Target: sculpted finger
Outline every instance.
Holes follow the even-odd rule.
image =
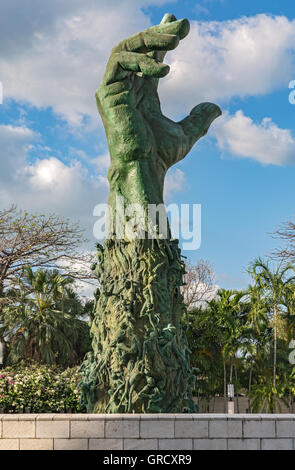
[[[186,19],[177,20],[175,16],[166,12],[160,24],[149,29],[152,30],[159,31],[159,32],[167,34],[167,33],[177,35],[181,40],[188,34],[190,27],[188,20]],[[164,51],[155,51],[148,54],[152,57],[156,59],[161,62],[163,62],[168,49]]]
[[[158,51],[148,54],[152,57],[157,59],[158,61],[163,62],[164,59],[167,52],[167,50],[165,51]],[[165,24],[177,21],[177,18],[172,14],[166,13],[163,17],[161,21],[161,24]]]
[[[191,114],[179,123],[182,127],[185,133],[191,142],[191,146],[200,138],[206,134],[210,126],[215,119],[222,114],[220,108],[216,105],[212,103],[205,102],[200,104],[192,109]]]
[[[167,13],[163,15],[163,17],[160,24],[164,24],[169,23],[176,21],[177,21],[177,19],[173,14]]]
[[[178,35],[167,33],[160,33],[152,31],[144,31],[140,33],[130,37],[120,43],[114,51],[116,52],[124,51],[144,53],[155,51],[162,51],[171,50],[175,49],[178,45],[180,39]]]
[[[104,84],[106,85],[124,79],[129,72],[140,72],[145,75],[157,78],[163,77],[169,73],[170,67],[144,54],[132,52],[121,52],[113,55],[108,64],[106,73],[104,79]]]
[[[185,38],[189,32],[190,28],[189,20],[185,19],[181,19],[179,20],[173,21],[162,23],[162,22],[158,25],[152,27],[145,31],[153,31],[164,34],[170,34],[177,35],[181,39]],[[173,15],[169,16],[167,16],[165,20],[166,21],[171,19]]]

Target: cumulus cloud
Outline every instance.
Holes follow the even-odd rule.
[[[179,168],[175,168],[169,170],[166,176],[164,186],[164,201],[170,201],[172,196],[176,192],[183,190],[185,183],[185,174]]]
[[[50,207],[56,211],[60,211],[61,207],[67,215],[74,215],[82,217],[90,216],[95,203],[103,201],[106,199],[108,188],[106,179],[101,175],[96,178],[90,176],[87,171],[80,163],[74,162],[67,165],[55,157],[48,158],[35,161],[34,164],[25,167],[23,174],[25,182],[30,189],[31,195],[38,194],[38,199],[46,208]]]
[[[27,154],[32,144],[32,141],[39,137],[31,130],[24,126],[0,125],[0,140],[1,144],[0,165],[0,180],[4,181],[9,179],[13,179],[25,163]],[[3,191],[2,184],[0,187],[0,192]]]
[[[91,273],[90,268],[90,264],[97,261],[96,254],[96,250],[84,250],[81,254],[81,259],[83,256],[84,261],[77,261],[73,262],[71,261],[70,265],[70,269],[79,272],[87,272]],[[97,285],[97,279],[93,278],[86,280],[88,281],[75,280],[75,286],[80,296],[84,297],[86,301],[87,300],[93,299],[93,292]],[[65,269],[69,272],[69,263],[66,259],[62,259],[57,263],[60,269]]]
[[[168,54],[167,59],[171,67],[170,73],[161,83],[160,88],[165,110],[170,114],[188,111],[197,103],[203,101],[226,101],[235,96],[241,97],[251,95],[267,94],[282,87],[286,88],[288,83],[295,73],[295,63],[294,59],[295,45],[295,20],[290,20],[283,16],[273,16],[263,14],[252,17],[245,17],[233,20],[220,22],[191,22],[191,31],[188,37],[182,41],[177,49]]]
[[[152,25],[140,7],[152,4],[166,4],[166,0],[127,0],[123,2],[116,0],[54,0],[43,2],[36,0],[12,0],[1,5],[0,30],[0,76],[4,85],[5,97],[32,104],[40,108],[49,106],[72,124],[81,124],[85,115],[97,118],[94,93],[101,80],[110,51],[119,40]],[[160,84],[165,111],[173,115],[190,110],[197,102],[210,99],[220,101],[236,96],[253,95],[270,92],[287,84],[294,75],[295,23],[282,16],[275,17],[264,14],[258,16],[220,22],[192,21],[190,34],[175,51],[168,54],[167,60],[171,65],[171,72]]]
[[[4,86],[5,98],[13,98],[18,101],[32,104],[40,108],[49,106],[72,124],[81,124],[84,115],[97,116],[94,94],[101,80],[109,54],[113,46],[123,38],[150,26],[149,18],[141,10],[142,5],[165,3],[164,1],[141,1],[129,0],[122,2],[115,0],[102,0],[98,2],[93,0],[53,0],[42,2],[35,0],[14,0],[1,5],[0,32],[0,76]]]
[[[91,163],[95,166],[97,171],[101,173],[107,172],[106,171],[110,163],[110,157],[109,153],[105,153],[103,154],[98,156],[92,159],[91,158]]]
[[[0,156],[0,195],[1,207],[8,207],[14,202],[21,208],[41,212],[52,212],[79,220],[84,227],[88,227],[90,235],[92,233],[93,217],[93,208],[97,203],[106,201],[108,196],[108,184],[105,176],[101,174],[91,174],[85,167],[73,160],[66,164],[54,156],[31,161],[30,153],[40,136],[26,127],[0,125],[0,134],[1,149]]]
[[[243,111],[239,110],[234,115],[230,115],[228,112],[221,118],[213,124],[212,131],[216,138],[219,148],[241,158],[251,158],[263,164],[283,165],[295,163],[295,138],[290,130],[280,128],[273,122],[271,118],[264,118],[261,123],[255,123],[251,118],[244,115]]]

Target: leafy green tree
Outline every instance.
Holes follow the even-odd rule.
[[[268,320],[267,314],[268,310],[268,304],[266,300],[263,296],[262,290],[260,286],[256,284],[255,286],[249,285],[246,293],[248,305],[249,305],[247,316],[247,323],[255,332],[257,335],[263,329]]]
[[[239,292],[230,290],[220,289],[213,300],[206,303],[206,307],[193,309],[189,314],[189,326],[187,334],[192,355],[192,364],[199,369],[197,385],[198,394],[208,399],[223,392],[226,405],[226,381],[234,382],[236,391],[240,390],[248,394],[250,411],[259,412],[280,412],[283,402],[292,412],[295,386],[295,373],[289,363],[289,342],[294,338],[295,322],[295,290],[294,267],[290,265],[280,266],[273,270],[269,264],[258,259],[251,266],[251,273],[255,282],[245,291]]]
[[[294,338],[295,328],[295,285],[291,284],[286,286],[283,292],[283,303],[285,307],[284,313],[282,314],[285,321],[286,339],[288,343]]]
[[[223,380],[225,407],[227,392],[226,388],[227,382],[227,365],[229,365],[229,383],[235,382],[237,393],[239,384],[238,379],[237,368],[239,363],[238,356],[249,341],[251,330],[247,323],[248,304],[245,300],[246,292],[221,289],[217,293],[217,297],[208,303],[209,310],[218,312],[217,324],[223,333],[223,346],[222,350],[223,366]],[[234,366],[236,373],[236,378],[234,382],[233,378]]]
[[[295,269],[293,265],[289,264],[283,266],[279,264],[277,268],[272,269],[269,263],[258,257],[254,262],[250,264],[249,271],[253,278],[256,284],[262,291],[265,299],[267,300],[269,308],[268,312],[271,317],[273,326],[273,340],[274,344],[273,349],[273,388],[276,389],[277,365],[277,350],[278,328],[279,316],[284,310],[284,292],[288,286],[294,285],[295,279],[294,273]]]
[[[290,407],[291,401],[291,393],[294,388],[294,378],[290,369],[290,365],[288,361],[288,350],[286,342],[279,338],[277,344],[277,375],[276,387],[273,386],[273,341],[271,341],[272,335],[266,343],[265,347],[260,349],[256,355],[253,385],[249,393],[252,411],[257,412],[272,413],[281,412],[283,404]]]
[[[215,298],[207,302],[207,307],[204,309],[199,308],[191,311],[189,316],[190,322],[188,333],[189,344],[192,351],[192,364],[200,369],[199,379],[197,385],[208,396],[213,393],[223,393],[226,407],[227,385],[227,367],[229,367],[229,380],[238,386],[238,370],[241,361],[239,360],[238,353],[241,355],[246,346],[250,340],[252,330],[247,323],[248,303],[244,299],[247,293],[229,290],[220,289]],[[233,373],[235,369],[235,380],[233,380]],[[200,377],[204,378],[200,385]]]
[[[264,350],[265,344],[265,333],[268,323],[267,311],[268,306],[266,300],[263,298],[261,288],[256,285],[250,285],[247,290],[245,299],[247,307],[247,318],[246,322],[251,334],[247,336],[247,340],[243,345],[242,351],[243,365],[243,372],[247,377],[245,387],[250,394],[252,383],[253,373],[255,370],[256,361],[260,350]],[[269,341],[269,333],[266,340]],[[268,333],[271,330],[267,329]]]
[[[81,361],[84,355],[90,349],[89,329],[88,324],[83,318],[89,312],[90,304],[83,305],[73,289],[73,278],[61,276],[57,270],[44,270],[40,269],[35,271],[30,267],[25,267],[21,276],[17,279],[9,293],[11,301],[0,313],[0,320],[3,332],[9,343],[8,363],[13,363],[25,358],[29,358],[41,363],[67,365],[72,365]]]
[[[189,347],[192,352],[191,357],[191,366],[198,370],[196,387],[198,396],[206,399],[208,403],[212,397],[223,392],[222,383],[222,376],[223,372],[222,365],[222,350],[224,342],[222,330],[218,327],[216,311],[211,311],[207,308],[200,307],[192,309],[189,313],[189,323],[187,333]]]

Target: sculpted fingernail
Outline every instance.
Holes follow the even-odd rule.
[[[180,39],[184,39],[182,38],[186,37],[190,30],[190,24],[188,20],[187,19],[183,19],[182,18],[181,23],[180,29],[178,34],[179,34]]]
[[[160,68],[161,76],[163,76],[163,77],[168,74],[170,70],[170,66],[166,64],[161,64],[161,70]]]
[[[161,24],[168,23],[175,21],[176,21],[176,17],[173,14],[167,13],[163,16],[163,19],[161,20]]]

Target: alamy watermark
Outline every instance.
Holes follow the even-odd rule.
[[[294,90],[290,92],[289,96],[289,100],[290,104],[295,105],[295,80],[291,80],[293,81],[290,81],[289,85],[289,89],[290,89]]]
[[[182,239],[182,250],[197,250],[201,244],[201,204],[179,204],[173,203],[168,205],[160,204],[148,204],[146,208],[139,204],[125,204],[123,196],[117,196],[116,199],[115,207],[105,204],[97,204],[94,209],[93,215],[98,218],[93,227],[93,234],[97,240],[102,240],[106,238],[127,239],[131,240],[138,239],[157,239],[155,238],[168,239],[172,238]],[[169,228],[167,215],[169,215],[171,234]]]
[[[3,85],[1,81],[0,82],[0,104],[3,104]]]

